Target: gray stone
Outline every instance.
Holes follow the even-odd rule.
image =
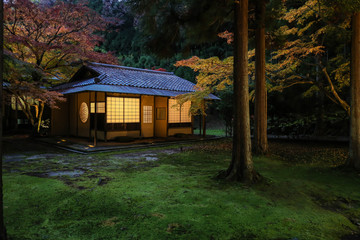
[[[15,162],[24,161],[26,157],[26,155],[20,154],[13,154],[9,155],[4,155],[4,162]]]
[[[85,172],[81,170],[75,170],[73,171],[62,171],[52,172],[48,172],[47,175],[49,177],[58,177],[65,176],[74,177],[78,177],[80,176]]]

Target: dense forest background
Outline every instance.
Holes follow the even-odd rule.
[[[326,135],[347,136],[349,131],[348,114],[335,100],[328,89],[326,75],[322,73],[322,68],[327,68],[327,72],[333,80],[333,85],[337,92],[344,101],[349,101],[349,72],[350,46],[350,29],[349,20],[334,10],[329,12],[330,7],[317,5],[316,1],[286,1],[286,4],[280,4],[276,1],[271,1],[267,6],[269,14],[267,29],[267,64],[271,65],[283,62],[286,70],[293,69],[292,74],[279,68],[267,69],[268,95],[268,134],[293,135]],[[227,43],[226,39],[220,37],[204,28],[205,35],[209,31],[206,40],[187,41],[186,36],[180,36],[181,41],[171,46],[171,53],[154,48],[162,44],[155,41],[166,41],[166,38],[157,37],[144,22],[144,16],[140,15],[133,10],[134,3],[127,1],[90,0],[89,6],[104,16],[109,16],[119,18],[119,24],[110,26],[104,33],[104,41],[98,50],[113,52],[118,58],[121,64],[126,66],[150,69],[157,69],[162,68],[195,83],[198,73],[187,67],[174,67],[175,62],[195,56],[204,59],[215,57],[224,60],[233,54],[232,45]],[[223,101],[213,103],[208,111],[210,121],[212,113],[219,113],[223,120],[230,125],[232,108],[232,85],[216,93]],[[217,27],[218,32],[229,31],[233,29],[230,10],[228,19],[224,19]],[[164,7],[169,12],[168,16],[161,16],[167,21],[182,5],[176,3]],[[254,34],[252,30],[256,25],[250,12],[250,51],[254,50]],[[296,54],[301,55],[296,61],[287,59],[282,55],[281,51],[288,53],[294,57]],[[251,91],[254,87],[254,69],[250,69],[250,81]],[[300,44],[306,53],[300,51],[287,43],[292,42]],[[302,76],[294,81],[287,75],[297,75],[300,70]],[[214,6],[201,6],[210,9]],[[164,36],[169,29],[164,29]],[[164,42],[164,49],[168,44]]]
[[[350,15],[346,15],[337,7],[335,2],[309,0],[299,1],[289,1],[271,0],[267,2],[266,29],[266,72],[268,107],[268,133],[276,135],[320,135],[347,136],[349,132],[349,119],[350,45],[351,36]],[[172,72],[181,77],[196,83],[198,77],[204,69],[196,69],[175,63],[195,56],[202,60],[216,62],[223,73],[231,70],[225,69],[233,54],[233,47],[231,43],[231,33],[234,27],[230,1],[208,1],[202,4],[199,0],[177,1],[155,1],[149,0],[140,2],[129,0],[120,1],[106,0],[89,0],[86,5],[97,12],[107,23],[96,28],[95,34],[102,37],[100,44],[95,47],[96,52],[105,54],[110,53],[116,58],[109,62],[131,67],[164,70]],[[233,117],[231,73],[224,77],[231,80],[220,89],[213,87],[213,92],[222,99],[209,105],[207,112],[211,127],[231,126]],[[253,120],[255,76],[254,64],[255,32],[257,23],[255,19],[255,7],[250,4],[249,13],[249,76],[251,103],[251,120]],[[44,0],[38,2],[45,8],[56,5],[56,1]],[[75,5],[79,2],[67,1]]]
[[[249,201],[242,196],[257,195],[261,197],[253,206],[260,211],[259,218],[250,207],[250,215],[259,220],[264,212],[274,210],[278,203],[285,202],[286,211],[280,210],[274,220],[264,219],[263,225],[250,230],[254,237],[265,232],[281,234],[281,228],[266,230],[274,221],[279,223],[304,235],[310,229],[317,234],[337,226],[342,230],[335,235],[329,230],[329,236],[343,236],[348,231],[358,240],[359,196],[350,197],[357,185],[358,173],[331,169],[339,166],[360,169],[359,91],[360,87],[360,0],[253,0],[207,0],[9,0],[4,2],[4,45],[4,87],[8,106],[27,117],[33,129],[32,137],[47,135],[40,132],[46,119],[45,106],[54,108],[58,102],[65,100],[61,94],[51,90],[51,86],[65,82],[87,61],[172,72],[196,84],[196,92],[177,97],[180,102],[191,101],[191,110],[200,120],[206,105],[208,128],[223,129],[234,138],[199,147],[196,152],[180,150],[180,154],[158,160],[164,167],[155,167],[145,172],[123,171],[119,154],[114,156],[109,169],[109,155],[104,155],[106,169],[87,174],[82,164],[96,168],[99,158],[94,164],[82,156],[83,162],[77,157],[72,169],[64,160],[64,155],[31,161],[39,163],[39,168],[32,164],[30,170],[25,170],[16,148],[16,161],[8,159],[5,172],[10,187],[4,190],[10,193],[7,204],[2,202],[2,185],[0,181],[0,238],[7,239],[2,218],[4,205],[12,219],[21,219],[27,208],[31,214],[23,218],[32,220],[22,229],[34,229],[33,212],[38,210],[38,198],[52,204],[54,198],[61,202],[45,208],[46,216],[39,220],[41,231],[36,230],[33,235],[49,238],[49,233],[62,234],[65,221],[75,233],[91,233],[100,226],[99,221],[113,221],[116,236],[143,236],[138,227],[147,219],[162,229],[157,229],[168,237],[172,230],[187,226],[181,233],[198,235],[210,226],[207,212],[193,223],[202,231],[193,231],[187,221],[178,224],[180,218],[173,214],[174,202],[179,203],[187,198],[191,204],[196,203],[196,212],[202,212],[205,205],[197,202],[201,181],[207,194],[210,182],[214,182],[215,196],[220,196],[222,180],[239,181],[249,185],[260,183],[252,188],[246,187],[244,195],[238,186],[231,188],[236,204],[218,208],[218,213],[231,206],[222,223],[235,222],[241,234],[249,224],[246,214],[234,214],[238,204]],[[267,134],[293,136],[341,136],[349,139],[349,151],[339,151],[323,147],[308,151],[314,143],[307,143],[296,152],[293,147],[286,150],[288,139],[271,150],[267,141]],[[49,185],[45,182],[44,198],[36,197],[33,205],[26,195],[34,191],[32,179],[37,176],[36,184],[50,176],[49,169],[58,169],[65,164],[64,169],[84,170],[85,187],[70,190],[62,183],[54,187],[56,193],[48,193]],[[80,212],[79,203],[87,209],[86,224],[79,224],[78,216],[48,217],[48,212]],[[160,196],[150,203],[148,209],[144,208],[144,178],[155,190],[147,196]],[[324,226],[323,218],[313,217],[324,215],[324,209],[331,212],[331,227],[319,229],[313,226]],[[163,195],[169,196],[169,188],[175,194],[162,215],[159,206],[164,206]],[[119,206],[99,218],[99,203],[103,206]],[[100,186],[102,180],[111,182],[102,189],[107,193],[94,190],[94,178],[98,179],[96,185]],[[235,235],[226,223],[225,237],[243,238],[249,235]],[[204,99],[211,92],[222,99],[206,104]],[[126,230],[130,219],[137,219],[142,223],[134,229]],[[24,146],[15,138],[7,143],[9,148]],[[301,220],[298,209],[310,209],[311,214]],[[121,199],[116,194],[129,193],[136,205],[128,204],[131,198]],[[222,199],[216,200],[216,209],[222,201],[227,204],[230,196],[227,192]],[[278,161],[282,152],[287,152],[283,170]],[[20,227],[12,220],[10,233],[15,234]],[[334,212],[344,212],[342,218],[334,221]],[[288,209],[294,210],[295,218],[289,221]],[[139,190],[130,194],[124,176],[133,189]],[[185,187],[181,182],[194,182],[195,186]],[[245,219],[247,224],[239,225],[237,217]],[[252,158],[253,152],[258,163],[255,170]],[[185,205],[177,204],[181,216]],[[311,209],[315,206],[322,209],[319,214]],[[103,197],[108,193],[109,202],[104,204]],[[286,238],[296,238],[297,234],[288,234]],[[300,157],[303,161],[301,166],[295,161]],[[151,217],[160,217],[161,225]],[[343,225],[344,217],[349,219],[348,225]],[[97,234],[110,233],[107,228]],[[25,165],[31,159],[23,157]],[[83,204],[78,201],[79,197],[85,199]],[[216,238],[219,232],[207,238]],[[174,177],[176,167],[180,173]],[[120,206],[129,206],[129,211],[124,209]],[[176,192],[174,186],[181,186]],[[54,224],[59,219],[61,225]],[[88,202],[96,203],[89,207]],[[186,168],[189,175],[183,173]]]

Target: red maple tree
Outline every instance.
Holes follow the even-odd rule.
[[[4,3],[4,49],[8,53],[9,59],[16,59],[22,64],[17,64],[9,63],[8,65],[11,70],[5,77],[9,84],[7,88],[10,93],[16,97],[21,109],[34,127],[39,133],[42,114],[45,104],[53,108],[56,106],[56,101],[65,100],[57,93],[51,92],[45,89],[53,80],[61,81],[71,76],[78,66],[84,61],[93,61],[116,64],[118,60],[110,53],[99,52],[94,50],[103,39],[98,33],[106,28],[107,21],[94,11],[89,8],[83,3],[66,3],[60,0],[54,4],[36,3],[29,0],[9,0]],[[41,77],[35,77],[28,71],[23,71],[23,63],[28,63],[25,68],[34,68],[41,72]]]
[[[60,79],[63,75],[68,76],[69,69],[64,70],[64,68],[75,65],[82,61],[87,60],[109,63],[116,63],[117,59],[111,53],[104,53],[93,51],[102,39],[100,35],[94,33],[105,29],[107,22],[98,14],[94,11],[90,9],[83,3],[77,4],[59,1],[54,5],[50,6],[45,4],[34,3],[29,0],[11,0],[4,3],[4,11],[5,15],[4,24],[4,32],[5,48],[16,56],[20,60],[33,64],[47,74],[51,74]]]

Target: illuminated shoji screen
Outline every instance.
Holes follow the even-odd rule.
[[[186,102],[182,104],[181,109],[178,104],[177,106],[177,100],[175,99],[169,99],[169,123],[186,123],[191,122],[191,116],[189,112],[190,111],[191,103],[190,101]]]
[[[106,107],[107,111],[107,123],[135,123],[140,122],[140,99],[138,98],[132,98],[112,97],[107,97],[107,103]],[[99,110],[99,105],[98,108]]]
[[[140,99],[138,98],[124,98],[124,122],[127,123],[133,123],[140,122]]]
[[[105,113],[105,102],[97,102],[97,113]],[[90,104],[91,113],[95,113],[95,104],[96,103],[92,102]]]
[[[107,97],[107,110],[106,119],[107,123],[123,123],[124,121],[124,99],[119,97]]]
[[[152,106],[143,106],[143,123],[152,123]]]
[[[183,104],[181,107],[181,122],[183,123],[187,122],[191,122],[191,116],[190,111],[191,103],[192,102],[188,101],[184,103]]]
[[[171,123],[179,123],[180,121],[180,109],[178,105],[175,104],[177,104],[177,100],[175,99],[169,99],[169,118],[168,122]]]

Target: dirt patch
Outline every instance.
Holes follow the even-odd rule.
[[[165,218],[165,215],[161,213],[152,213],[151,215],[155,217],[161,218]]]
[[[116,225],[119,221],[118,217],[113,217],[108,219],[104,221],[103,221],[101,225],[104,227],[112,227]]]

